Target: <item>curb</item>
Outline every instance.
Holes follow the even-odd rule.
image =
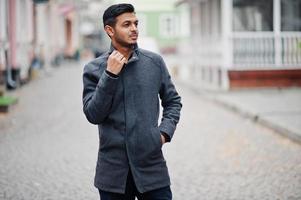
[[[293,141],[301,144],[301,136],[293,131],[290,130],[276,124],[268,120],[261,116],[246,110],[228,102],[223,101],[215,97],[211,98],[211,100],[216,103],[222,106],[227,109],[239,114],[240,115],[244,117],[248,118],[255,122],[275,131],[275,133],[276,133],[287,138],[288,138]]]
[[[195,92],[200,95],[203,99],[211,101],[227,109],[240,115],[241,116],[252,120],[252,121],[262,125],[272,130],[276,133],[291,140],[300,144],[301,144],[301,135],[295,132],[283,127],[276,124],[255,113],[253,113],[233,104],[222,100],[215,95],[209,94],[208,90],[203,90],[200,88],[191,85],[182,81],[176,81],[180,84],[186,88],[187,88]]]
[[[288,138],[293,141],[298,143],[301,144],[301,135],[300,135],[297,133],[288,129],[278,125],[265,119],[260,117],[257,121],[259,123],[273,130],[277,133],[283,136]]]

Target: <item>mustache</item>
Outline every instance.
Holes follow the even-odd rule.
[[[134,32],[129,35],[131,36],[138,36],[138,32]]]

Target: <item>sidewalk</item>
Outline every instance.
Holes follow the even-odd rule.
[[[247,116],[260,123],[273,129],[277,132],[294,140],[301,142],[301,89],[295,88],[289,89],[263,89],[243,91],[232,91],[227,93],[217,94],[213,97],[216,101],[237,112],[243,115]]]
[[[250,118],[255,121],[274,130],[278,133],[283,135],[297,142],[301,143],[301,88],[272,89],[251,89],[247,90],[225,91],[214,91],[198,88],[192,88],[201,94],[206,98],[212,100],[225,107],[240,114],[241,115]]]

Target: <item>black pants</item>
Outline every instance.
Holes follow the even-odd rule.
[[[140,200],[172,200],[172,195],[171,191],[170,186],[169,186],[151,191],[144,193],[139,193],[136,187],[132,176],[130,172],[127,179],[125,194],[113,193],[100,190],[99,191],[101,200],[135,200],[135,196],[136,197]]]

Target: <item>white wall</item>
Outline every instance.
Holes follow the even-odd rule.
[[[0,0],[0,70],[3,70],[5,67],[5,56],[4,52],[7,47],[8,49],[8,40],[6,27],[7,19],[7,12],[6,14],[7,8],[7,0]]]
[[[21,79],[27,78],[28,72],[29,67],[30,67],[32,51],[33,49],[32,43],[33,39],[33,29],[32,24],[33,18],[32,11],[33,13],[32,6],[32,1],[30,0],[20,0],[16,1],[16,41],[17,45],[16,50],[16,60],[17,64],[20,68],[21,72]]]
[[[5,40],[7,39],[6,26],[7,17],[6,13],[7,9],[7,1],[5,0],[0,0],[0,42]]]

